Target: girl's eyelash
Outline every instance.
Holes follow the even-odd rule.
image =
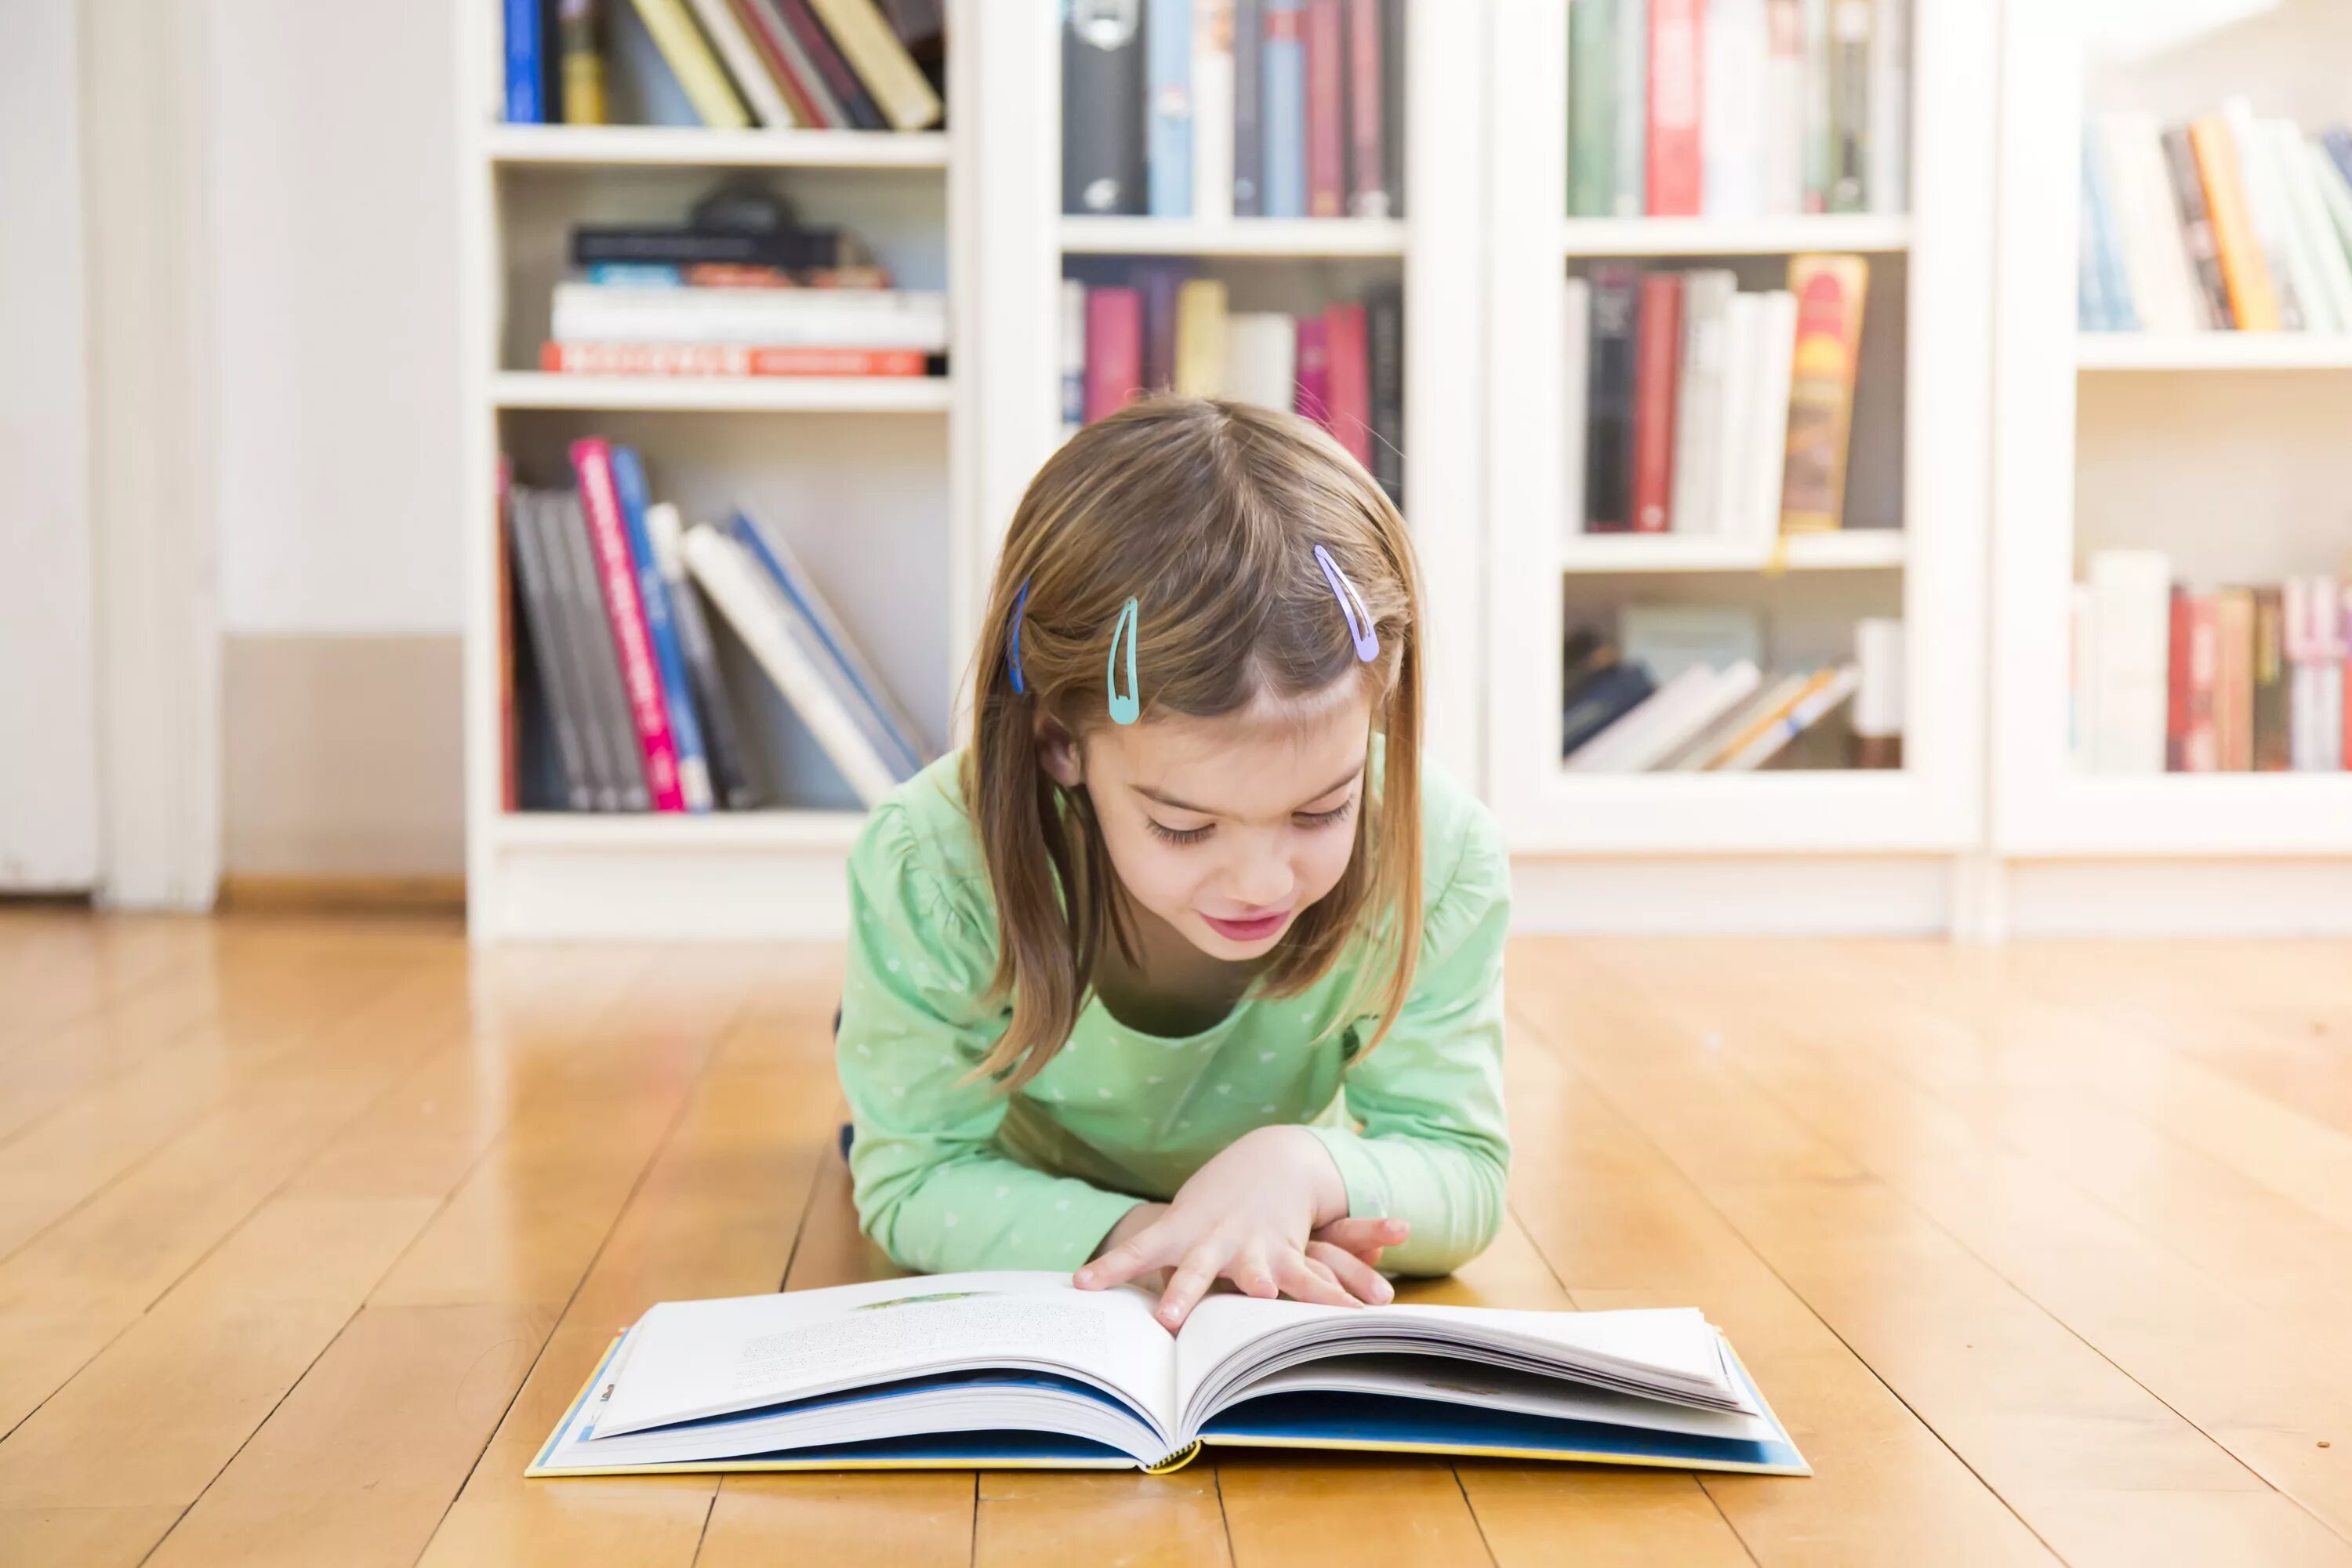
[[[1351,797],[1336,807],[1325,812],[1299,814],[1301,820],[1314,826],[1335,826],[1347,820],[1354,812],[1356,801]]]
[[[1174,845],[1188,845],[1196,843],[1207,837],[1211,829],[1209,826],[1181,830],[1171,828],[1146,816],[1146,821],[1153,834],[1163,841]]]
[[[1145,819],[1150,831],[1163,842],[1180,846],[1194,844],[1206,837],[1211,831],[1211,826],[1181,830],[1170,827],[1147,816]],[[1336,826],[1349,819],[1354,812],[1356,801],[1352,798],[1324,813],[1297,813],[1298,820],[1313,827]]]

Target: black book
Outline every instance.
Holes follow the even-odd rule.
[[[572,263],[581,268],[607,263],[663,264],[667,265],[726,264],[762,266],[792,270],[862,265],[864,256],[856,243],[837,228],[824,227],[761,232],[687,228],[675,226],[581,226],[572,230]]]
[[[1141,0],[1068,0],[1063,43],[1063,211],[1081,215],[1141,215],[1148,211],[1145,144],[1146,62],[1141,24]]]
[[[594,794],[594,810],[622,810],[628,784],[636,775],[634,750],[625,750],[612,731],[608,696],[603,686],[597,662],[609,637],[600,593],[583,605],[570,532],[579,525],[568,510],[572,499],[568,491],[540,490],[534,500],[535,529],[549,573],[554,610],[558,656],[563,659],[580,718],[582,747]]]
[[[565,805],[572,811],[591,811],[596,806],[595,782],[591,773],[583,733],[585,710],[561,634],[560,605],[540,526],[541,499],[537,492],[517,485],[509,489],[507,511],[508,540],[535,688],[546,708],[560,760]]]
[[[2233,330],[2236,324],[2228,296],[2204,189],[2186,125],[2167,126],[2162,140],[2185,247],[2198,279],[2203,327],[2212,330]]]
[[[1588,407],[1587,492],[1584,499],[1586,532],[1622,532],[1632,529],[1635,363],[1641,277],[1637,267],[1612,262],[1594,267],[1591,279],[1591,320]]]
[[[575,491],[557,493],[549,510],[548,535],[562,545],[570,567],[567,622],[572,630],[575,657],[585,674],[583,685],[591,692],[595,718],[592,745],[601,745],[614,786],[611,809],[639,811],[649,809],[651,803],[633,714],[625,694],[598,570],[582,505]]]
[[[1564,709],[1574,704],[1588,685],[1617,662],[1618,650],[1591,627],[1579,627],[1569,635],[1563,645],[1562,692]]]
[[[1394,504],[1402,506],[1403,378],[1401,285],[1386,282],[1371,289],[1366,298],[1369,373],[1372,436],[1371,472]]]
[[[1563,704],[1562,756],[1570,756],[1654,693],[1654,683],[1646,667],[1637,661],[1614,663],[1584,685],[1572,700]]]
[[[852,122],[848,129],[886,132],[891,128],[844,54],[807,0],[777,0],[776,9],[797,37],[826,85]]]
[[[1233,16],[1234,71],[1234,213],[1238,217],[1263,216],[1262,27],[1261,0],[1234,0]]]
[[[1380,0],[1382,38],[1381,89],[1383,106],[1383,184],[1389,198],[1389,216],[1402,216],[1405,211],[1403,144],[1404,141],[1406,47],[1405,10],[1408,0]]]
[[[757,804],[756,791],[748,775],[743,748],[718,662],[715,646],[698,591],[688,579],[675,544],[656,540],[655,547],[661,573],[669,590],[670,607],[706,751],[714,795],[723,809],[743,811]]]

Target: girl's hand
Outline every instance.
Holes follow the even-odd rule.
[[[1298,1300],[1340,1306],[1388,1300],[1393,1293],[1366,1258],[1403,1238],[1375,1221],[1348,1222],[1344,1184],[1321,1142],[1301,1127],[1264,1127],[1242,1137],[1194,1173],[1164,1212],[1145,1219],[1073,1278],[1080,1289],[1103,1289],[1172,1265],[1157,1315],[1173,1331],[1217,1278],[1230,1278],[1241,1291],[1265,1300],[1286,1293]],[[1317,1236],[1325,1226],[1334,1227],[1330,1238]]]

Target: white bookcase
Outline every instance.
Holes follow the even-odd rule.
[[[1490,538],[1487,579],[1486,789],[1515,848],[1517,905],[1523,923],[1551,929],[1946,929],[1967,921],[1981,826],[1984,569],[1990,346],[1996,34],[1991,8],[1966,0],[1914,0],[1909,214],[1748,219],[1567,219],[1569,91],[1567,6],[1553,0],[1493,0],[1488,72],[1487,472]],[[1848,501],[1849,519],[1878,525],[1758,549],[1703,538],[1580,534],[1561,454],[1567,430],[1562,280],[1587,257],[1727,258],[1747,289],[1778,286],[1791,252],[1874,252]],[[1761,606],[1774,651],[1807,662],[1852,657],[1852,624],[1862,616],[1899,616],[1906,626],[1906,766],[1897,771],[1601,775],[1567,773],[1560,761],[1561,644],[1569,616],[1636,599]]]
[[[2151,36],[2167,13],[2107,6],[2105,29],[2090,6],[2006,6],[2004,28],[1992,675],[1991,846],[2001,870],[1989,910],[1995,927],[2024,931],[2352,930],[2352,773],[2094,775],[2069,762],[2069,592],[2088,551],[2118,545],[2165,550],[2180,577],[2207,585],[2342,570],[2352,556],[2351,339],[2294,333],[2075,334],[2081,133],[2085,112],[2141,109],[2172,120],[2209,111],[2232,92],[2314,130],[2351,115],[2352,14],[2327,0],[2290,0],[2273,7],[2241,7],[2242,20],[2168,42]]]

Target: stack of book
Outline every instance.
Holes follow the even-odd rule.
[[[940,291],[898,290],[854,236],[837,228],[801,226],[782,201],[764,191],[727,188],[704,200],[686,225],[581,226],[571,233],[573,274],[552,289],[550,339],[541,349],[541,370],[565,374],[749,376],[917,376],[942,372],[948,339],[946,296]]]
[[[1631,605],[1622,610],[1613,640],[1587,626],[1571,633],[1565,648],[1562,752],[1572,773],[1741,772],[1762,768],[1891,767],[1901,765],[1903,664],[1900,622],[1867,619],[1856,626],[1854,660],[1775,675],[1765,670],[1760,624],[1751,613],[1700,607]]]
[[[509,807],[521,804],[521,779],[543,776],[522,759],[524,735],[548,733],[555,776],[545,804],[577,811],[705,812],[754,807],[760,794],[697,584],[868,805],[928,762],[916,728],[894,701],[781,536],[740,510],[723,523],[685,526],[675,505],[650,502],[644,467],[635,450],[590,437],[570,447],[571,488],[507,485],[503,507],[509,578],[525,637],[509,639],[520,702],[509,696]]]
[[[1075,215],[1129,215],[1175,218],[1394,216],[1401,213],[1401,147],[1394,122],[1402,104],[1402,0],[1073,0],[1063,6],[1063,211]]]
[[[1847,458],[1868,270],[1859,257],[1800,256],[1790,258],[1788,289],[1742,294],[1728,269],[1646,270],[1605,263],[1566,284],[1569,494],[1580,498],[1582,532],[1669,532],[1768,543],[1781,533],[1831,531],[1843,526]]]
[[[1573,0],[1570,14],[1570,213],[1581,216],[1750,216],[1827,213],[1900,214],[1906,208],[1909,87],[1909,0]]]
[[[751,127],[914,132],[940,122],[944,36],[942,0],[503,0],[507,121],[511,123],[605,124],[611,106],[610,78],[623,78],[636,111],[651,122],[683,122],[721,130]]]
[[[2324,576],[2295,577],[2277,584],[2200,590],[2175,581],[2168,556],[2150,550],[2110,550],[2095,552],[2073,597],[2071,751],[2078,769],[2092,773],[2337,772],[2352,769],[2352,584]]]
[[[1307,416],[1324,425],[1402,505],[1402,293],[1392,285],[1375,288],[1364,300],[1335,303],[1315,315],[1230,310],[1226,284],[1215,279],[1188,278],[1181,263],[1152,263],[1135,266],[1129,284],[1090,287],[1076,279],[1063,281],[1062,393],[1066,431],[1116,412],[1143,392],[1164,391],[1242,401]]]
[[[2161,124],[2152,114],[2101,114],[2084,127],[2078,312],[2081,330],[2169,334],[2232,330],[2352,333],[2352,132],[2340,125],[2311,138],[2287,119],[2258,117],[2244,98],[2231,98],[2218,110],[2185,123]]]

